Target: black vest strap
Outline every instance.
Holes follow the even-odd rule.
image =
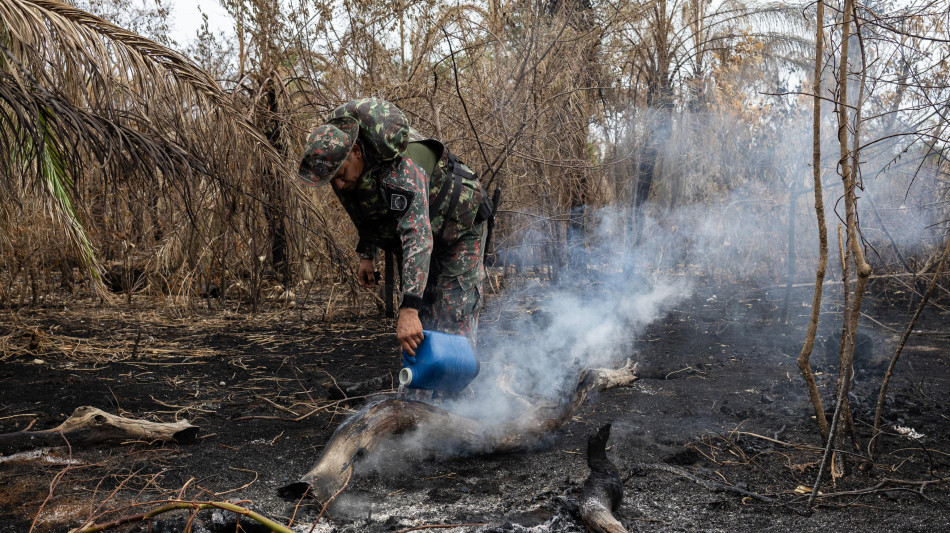
[[[446,176],[446,182],[444,182],[439,196],[443,198],[443,194],[449,186],[448,179],[451,175],[452,179],[451,185],[452,195],[448,207],[444,215],[442,227],[441,227],[437,236],[441,238],[447,226],[449,220],[456,210],[463,186],[462,182],[463,180],[462,170],[459,166],[459,162],[453,153],[449,153],[448,158],[448,166],[449,172]]]
[[[434,219],[445,199],[449,197],[449,203],[443,215],[443,223],[438,232],[432,227],[434,239],[441,239],[448,224],[449,219],[455,214],[464,185],[463,180],[468,179],[477,181],[477,176],[460,162],[456,156],[445,148],[440,142],[430,139],[410,142],[405,155],[429,174],[430,178],[434,173],[440,158],[446,153],[447,163],[442,182],[434,198],[430,196],[429,215],[430,221]],[[433,168],[426,168],[427,163],[433,165]]]
[[[450,155],[450,161],[449,172],[443,175],[443,182],[438,193],[435,198],[430,200],[429,210],[430,220],[434,217],[439,207],[448,195],[451,189],[455,188],[454,183],[451,179],[454,175],[451,171],[451,159],[454,157]]]

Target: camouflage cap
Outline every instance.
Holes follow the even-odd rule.
[[[308,185],[313,186],[325,185],[345,161],[357,139],[359,127],[358,122],[350,117],[337,117],[315,129],[307,139],[303,157],[298,172],[299,178]]]

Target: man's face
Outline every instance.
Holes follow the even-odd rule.
[[[355,189],[363,170],[364,163],[360,147],[357,143],[353,147],[347,158],[331,179],[330,182],[333,188],[338,191],[349,190]]]

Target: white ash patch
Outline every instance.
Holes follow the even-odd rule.
[[[50,448],[40,448],[17,453],[6,456],[0,456],[0,464],[8,462],[15,462],[36,461],[52,465],[78,465],[84,463],[80,460],[69,457],[64,457],[56,455]]]
[[[909,427],[899,426],[894,426],[894,430],[900,434],[909,438],[917,440],[924,438],[926,436],[923,434],[918,432],[914,429]]]

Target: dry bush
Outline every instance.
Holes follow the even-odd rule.
[[[808,188],[807,95],[781,94],[791,71],[802,66],[808,44],[800,12],[790,7],[725,3],[715,9],[696,1],[613,5],[574,1],[517,0],[482,3],[293,2],[283,5],[257,0],[230,0],[224,5],[238,21],[236,42],[222,45],[208,31],[192,51],[224,79],[223,88],[184,58],[134,34],[40,0],[16,0],[6,5],[6,13],[30,13],[32,22],[9,26],[4,88],[32,78],[42,91],[22,100],[4,99],[5,144],[26,147],[19,156],[4,151],[5,233],[0,248],[6,302],[58,291],[60,275],[78,264],[113,272],[132,280],[158,297],[193,305],[191,296],[218,291],[235,304],[255,307],[269,295],[351,281],[355,232],[328,190],[304,189],[294,175],[305,135],[331,109],[349,99],[373,94],[399,104],[422,133],[441,139],[491,185],[505,190],[494,243],[503,264],[545,267],[546,273],[602,262],[601,245],[612,239],[618,252],[636,251],[638,263],[656,269],[686,269],[721,280],[751,277],[769,282],[782,281],[790,260],[803,273],[814,260]],[[863,174],[872,208],[860,221],[882,269],[917,272],[926,265],[948,213],[942,124],[927,123],[928,148],[914,143],[875,144],[874,171]],[[887,137],[890,128],[944,97],[937,89],[947,69],[914,70],[923,55],[895,55],[882,65],[867,99],[867,138]],[[49,126],[54,152],[66,156],[74,213],[44,186],[42,110],[55,102],[71,112]],[[901,41],[879,20],[873,37],[910,50],[939,44]],[[927,206],[927,238],[904,242],[902,235],[920,236],[923,218],[906,200]],[[69,29],[86,45],[72,48],[48,35]],[[641,239],[645,227],[666,237],[649,244]],[[829,171],[829,204],[842,194]],[[787,242],[794,231],[798,253],[790,257]],[[161,42],[162,27],[141,27]],[[43,255],[22,253],[49,241]],[[119,285],[129,302],[136,284]],[[229,49],[237,56],[227,61],[214,54]],[[53,220],[64,230],[39,229]],[[908,175],[921,178],[908,190]]]
[[[297,131],[284,135],[290,142],[280,143],[276,132],[292,127],[295,116],[275,107],[273,100],[292,102],[289,90],[269,90],[273,76],[259,77],[229,94],[199,68],[175,52],[82,11],[56,2],[19,0],[5,5],[3,83],[4,141],[14,149],[3,151],[6,174],[3,184],[4,199],[10,201],[6,247],[11,256],[8,284],[28,267],[47,272],[60,263],[84,266],[87,281],[103,296],[111,278],[135,278],[136,283],[117,283],[131,303],[131,292],[143,288],[173,296],[188,296],[215,291],[225,295],[232,286],[242,286],[241,297],[255,308],[269,279],[291,284],[295,278],[288,265],[297,265],[307,239],[336,261],[341,251],[328,236],[322,216],[295,180],[284,179],[296,169]],[[29,266],[14,255],[44,235],[49,224],[23,225],[43,205],[63,230],[52,242],[50,256],[31,255]],[[281,276],[274,274],[275,227],[283,227]],[[38,289],[32,280],[33,291],[50,292],[57,286],[49,283]]]

